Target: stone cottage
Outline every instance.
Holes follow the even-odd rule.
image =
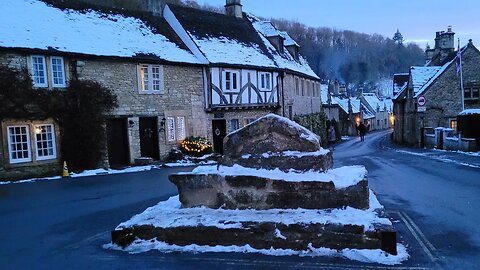
[[[172,5],[167,5],[164,10],[164,17],[180,38],[201,61],[207,63],[208,67],[204,73],[205,99],[207,118],[206,127],[212,131],[214,148],[218,152],[223,153],[223,139],[226,134],[244,126],[262,116],[272,112],[292,118],[294,115],[320,112],[319,78],[311,69],[306,61],[299,53],[299,46],[288,34],[277,30],[270,22],[263,21],[242,12],[242,6],[240,0],[226,0],[225,14]]]
[[[359,97],[361,104],[367,108],[369,112],[374,112],[375,117],[370,122],[370,130],[380,130],[390,128],[392,125],[393,101],[389,98],[380,98],[374,93],[362,93]]]
[[[395,117],[394,132],[394,141],[416,146],[424,146],[424,138],[425,130],[440,127],[456,129],[457,115],[464,109],[480,108],[480,99],[479,95],[480,83],[480,68],[478,64],[480,60],[480,52],[473,44],[472,40],[458,52],[454,52],[454,33],[450,29],[446,32],[437,32],[435,48],[427,50],[427,66],[410,68],[408,84],[399,91],[394,99],[394,113]],[[456,63],[461,56],[464,94],[462,93],[459,74]]]
[[[132,164],[137,158],[146,157],[157,159],[166,156],[171,148],[175,147],[179,141],[190,135],[208,137],[209,133],[205,124],[206,120],[203,81],[205,70],[201,61],[189,51],[164,19],[148,11],[137,10],[131,13],[125,10],[88,5],[90,9],[85,11],[83,1],[41,1],[5,0],[0,11],[0,64],[17,69],[28,69],[37,91],[64,91],[72,78],[95,81],[112,90],[118,99],[119,107],[110,112],[106,127],[108,142],[105,153],[105,163],[98,166],[112,166]],[[59,170],[62,161],[60,147],[61,128],[52,120],[5,119],[0,116],[1,123],[0,158],[0,179],[17,178],[30,174],[36,175],[52,173]],[[50,18],[40,23],[33,19],[38,13]]]

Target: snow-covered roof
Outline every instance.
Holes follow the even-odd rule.
[[[266,37],[282,36],[280,34],[280,33],[273,24],[269,21],[260,21],[260,20],[255,22],[255,27],[257,31],[258,31]]]
[[[334,99],[335,101],[335,103],[339,105],[339,106],[344,112],[348,114],[349,112],[348,105],[349,99],[351,104],[352,109],[352,113],[354,113],[355,114],[360,112],[360,100],[357,98],[339,98],[337,97],[333,98],[332,96],[332,103]]]
[[[296,46],[300,47],[298,43],[292,38],[291,37],[287,32],[282,31],[281,33],[280,31],[280,35],[284,38],[284,45],[287,46]]]
[[[463,111],[458,114],[460,115],[470,115],[479,114],[480,116],[480,109],[466,109],[468,110],[463,110]]]
[[[51,49],[67,53],[76,53],[99,56],[132,57],[146,55],[167,61],[199,64],[199,60],[188,50],[181,48],[182,44],[173,41],[163,33],[172,30],[157,28],[153,29],[150,25],[138,18],[115,14],[107,14],[92,10],[86,11],[78,11],[71,9],[59,9],[37,0],[2,0],[0,11],[0,47],[9,48],[36,49],[47,50]],[[168,24],[159,22],[158,24],[168,28]],[[155,19],[160,21],[164,19],[159,17]]]
[[[424,85],[428,82],[439,72],[442,67],[438,66],[424,67],[422,67],[415,66],[410,68],[410,73],[413,89],[414,95],[416,95]]]

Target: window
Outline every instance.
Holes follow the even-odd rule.
[[[139,74],[139,89],[140,93],[159,93],[163,92],[163,67],[158,65],[149,65],[143,64],[145,65],[140,65],[138,70]]]
[[[300,95],[299,84],[299,78],[295,78],[295,92],[297,96]]]
[[[36,87],[48,87],[46,68],[45,56],[32,56],[32,75],[33,85]]]
[[[450,128],[457,130],[457,121],[455,118],[454,120],[450,120]]]
[[[255,121],[257,119],[253,118],[246,118],[244,121],[244,126],[245,126]]]
[[[167,140],[171,142],[176,141],[180,141],[185,139],[187,135],[186,132],[186,128],[185,117],[181,116],[177,116],[179,117],[167,117]]]
[[[270,91],[271,89],[271,74],[269,73],[260,73],[260,78],[259,89],[265,91]]]
[[[9,151],[10,163],[28,162],[32,160],[31,155],[29,128],[26,124],[21,126],[8,126],[8,139]]]
[[[223,72],[223,91],[238,92],[240,89],[240,74],[238,71],[226,70],[224,71]]]
[[[63,58],[59,57],[52,57],[50,58],[51,64],[51,71],[52,83],[53,87],[64,87],[66,86],[65,82],[65,78],[64,65]]]
[[[239,129],[239,120],[237,119],[231,119],[230,122],[230,132],[232,132]]]
[[[305,96],[305,88],[304,90],[305,81],[303,80],[301,80],[301,96]]]
[[[387,125],[387,119],[385,117],[384,121],[384,125]]]
[[[37,160],[43,160],[52,159],[56,158],[56,150],[55,141],[54,128],[52,124],[48,125],[39,125],[35,126],[35,141],[37,157]]]
[[[479,99],[479,88],[477,87],[469,87],[464,89],[464,96],[465,100],[474,100]]]
[[[377,127],[381,126],[380,125],[380,120],[377,120]]]

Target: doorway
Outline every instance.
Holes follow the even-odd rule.
[[[155,160],[159,160],[159,143],[158,138],[157,117],[141,117],[139,119],[140,141],[140,149],[142,157],[149,157]]]
[[[107,136],[108,158],[110,167],[122,167],[129,164],[128,134],[127,125],[127,118],[113,118],[107,120]]]
[[[213,147],[215,152],[219,154],[223,155],[224,151],[223,146],[223,140],[226,135],[226,120],[224,119],[214,119],[216,120],[212,120],[213,144]]]

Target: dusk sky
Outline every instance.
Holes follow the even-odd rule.
[[[480,42],[480,1],[476,0],[402,0],[332,0],[328,1],[320,0],[242,0],[243,11],[267,18],[283,18],[298,21],[306,25],[316,27],[328,27],[349,30],[371,34],[376,33],[392,38],[398,28],[408,42],[417,42],[423,49],[427,42],[433,47],[436,31],[446,31],[448,26],[452,26],[453,30],[456,34],[455,39],[459,38],[462,46],[466,44],[471,38],[477,47]],[[225,0],[196,0],[200,4],[208,4],[214,6],[225,6]]]

